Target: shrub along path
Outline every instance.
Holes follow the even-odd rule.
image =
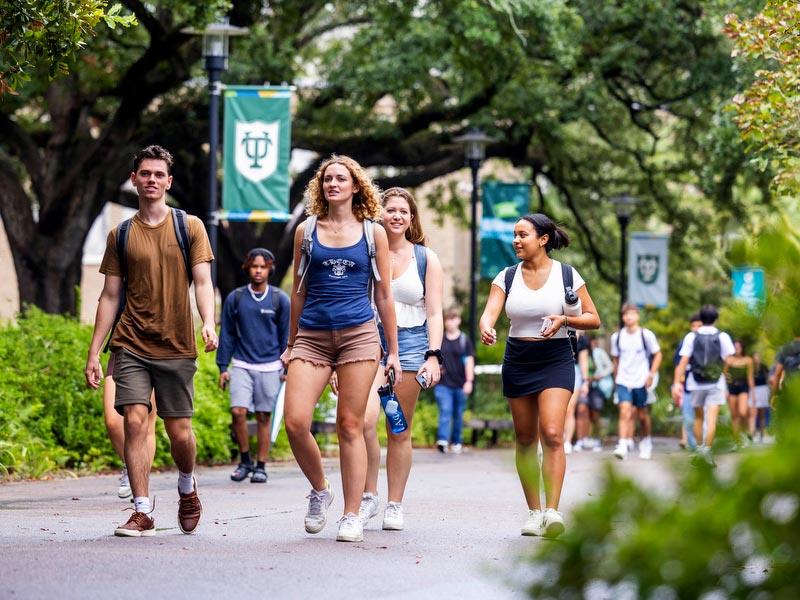
[[[337,460],[325,459],[335,496],[326,528],[316,536],[306,535],[302,525],[308,487],[295,463],[272,464],[267,485],[230,482],[228,467],[200,468],[198,484],[205,511],[198,532],[192,536],[181,535],[176,523],[177,497],[174,473],[155,473],[151,493],[157,497],[155,513],[157,536],[149,538],[114,538],[113,527],[127,519],[129,503],[116,498],[117,478],[111,475],[47,481],[0,484],[0,549],[3,596],[21,598],[191,598],[250,597],[298,598],[322,591],[325,598],[401,597],[406,598],[521,598],[525,591],[510,582],[515,558],[539,543],[555,543],[518,535],[525,509],[509,449],[470,451],[461,455],[442,455],[432,450],[417,450],[405,501],[406,531],[383,532],[379,516],[369,523],[363,544],[335,543],[336,521],[343,510]],[[604,462],[613,460],[608,446],[602,454],[587,453],[571,455],[562,507],[566,512],[598,490]],[[680,458],[675,440],[658,440],[655,460],[647,462],[634,458],[618,465],[623,472],[667,494],[672,488],[666,465],[671,458]],[[385,494],[385,474],[382,470],[380,494]]]

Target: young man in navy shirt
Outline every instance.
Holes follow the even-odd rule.
[[[268,250],[261,247],[250,250],[242,267],[248,274],[250,283],[231,292],[226,299],[223,307],[217,363],[220,370],[219,386],[224,390],[230,382],[230,399],[234,430],[241,456],[240,463],[231,475],[232,481],[241,481],[251,476],[251,483],[264,483],[268,480],[265,465],[269,452],[271,415],[274,411],[282,380],[283,368],[280,358],[287,345],[290,305],[289,297],[278,288],[267,283],[275,265],[275,256]],[[255,467],[250,456],[247,413],[256,413],[258,446]]]

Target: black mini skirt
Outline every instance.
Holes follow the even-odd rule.
[[[508,398],[521,397],[536,394],[548,388],[562,388],[573,392],[575,383],[575,363],[569,338],[561,338],[536,341],[529,341],[509,337],[507,341],[502,369],[503,395]]]

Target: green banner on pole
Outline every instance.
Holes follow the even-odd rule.
[[[482,278],[492,279],[505,267],[518,262],[513,248],[514,226],[521,216],[525,215],[529,211],[531,184],[525,183],[504,183],[492,181],[482,183],[482,217],[480,227],[480,269]]]
[[[291,146],[291,127],[290,104],[292,91],[290,87],[226,86],[225,93],[224,133],[224,179],[222,204],[228,215],[247,215],[254,211],[268,211],[273,220],[288,220],[289,178],[289,166]]]

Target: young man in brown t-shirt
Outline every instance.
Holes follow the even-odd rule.
[[[105,254],[100,268],[105,280],[96,315],[94,332],[88,354],[85,373],[87,385],[98,388],[102,377],[99,355],[103,341],[113,327],[110,345],[115,358],[114,377],[116,384],[115,408],[125,419],[125,460],[134,497],[134,513],[126,523],[115,530],[117,536],[150,536],[156,533],[148,492],[150,467],[146,445],[147,425],[151,391],[155,391],[157,413],[163,420],[171,445],[171,453],[179,471],[178,485],[179,499],[178,521],[181,530],[188,534],[196,530],[202,511],[194,475],[196,448],[191,421],[193,410],[193,381],[197,354],[189,293],[190,281],[173,220],[176,216],[166,203],[166,193],[171,185],[172,154],[159,146],[148,146],[135,155],[131,181],[139,195],[139,210],[131,221],[126,245],[127,281],[124,311],[114,328],[114,322],[123,288],[123,271],[116,247],[116,229],[109,233]],[[213,256],[203,224],[197,217],[189,216],[186,220],[189,237],[189,259],[197,307],[203,321],[202,334],[206,352],[214,351],[218,344],[214,316],[214,295],[210,266]]]

